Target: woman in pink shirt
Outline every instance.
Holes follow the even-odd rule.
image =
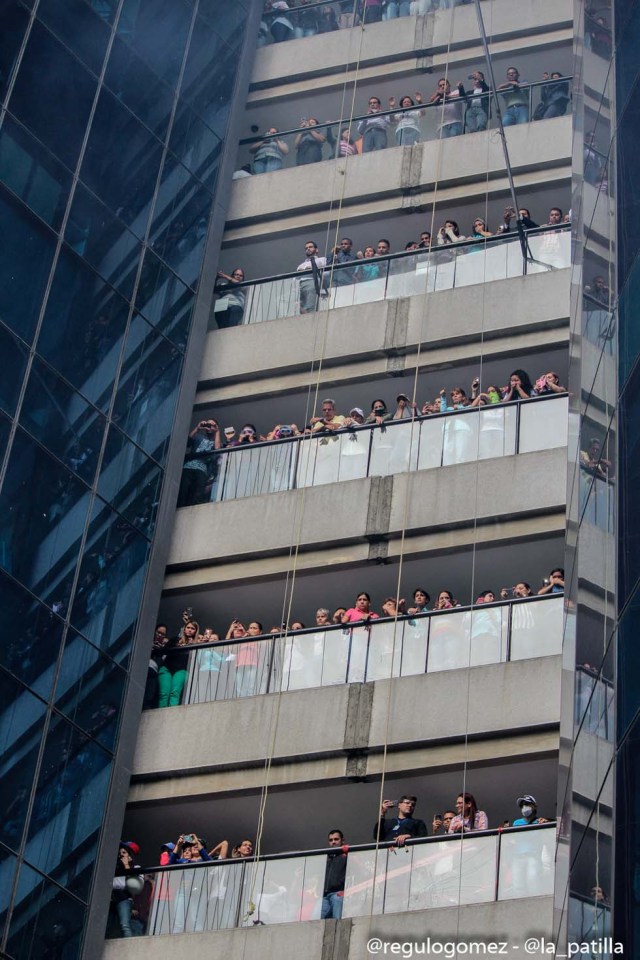
[[[379,615],[370,609],[371,600],[369,594],[365,592],[362,592],[357,595],[355,607],[349,608],[342,616],[342,623],[344,624],[368,622],[374,619],[379,619]]]
[[[457,815],[452,820],[449,826],[449,833],[478,831],[488,829],[488,818],[485,812],[477,810],[477,805],[473,795],[465,792],[459,795],[456,802]]]

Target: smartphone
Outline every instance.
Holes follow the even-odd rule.
[[[184,843],[187,844],[191,844],[195,842],[195,835],[191,834],[186,834],[188,835],[184,835]]]
[[[442,813],[435,813],[433,817],[433,820],[436,821],[442,821],[443,819]]]

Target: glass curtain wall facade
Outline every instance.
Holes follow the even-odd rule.
[[[640,139],[640,73],[635,53],[640,37],[640,5],[636,2],[626,3],[616,2],[615,6],[617,109],[617,150],[619,194],[618,263],[619,388],[619,555],[617,647],[617,705],[616,872],[614,930],[617,939],[624,940],[628,955],[635,955],[640,948],[640,816],[638,779],[640,724],[640,664],[638,658],[638,629],[640,605],[638,559],[637,555],[639,514],[637,493],[640,468],[637,391],[640,374],[639,359],[638,308],[640,293],[640,230],[638,224],[640,197],[634,166]]]
[[[206,243],[216,235],[209,222],[217,195],[232,102],[247,29],[247,4],[197,0],[6,0],[0,13],[0,222],[3,250],[0,260],[0,347],[4,369],[0,391],[0,603],[3,637],[0,667],[3,793],[0,843],[1,953],[10,958],[79,957],[109,797],[115,810],[124,802],[122,769],[128,767],[121,731],[135,738],[135,724],[123,724],[123,713],[138,716],[147,664],[132,677],[143,596],[156,607],[160,581],[148,582],[150,564],[158,562],[157,520],[175,500],[176,483],[164,477],[171,458],[171,433],[180,402],[192,406],[193,389],[184,385]]]

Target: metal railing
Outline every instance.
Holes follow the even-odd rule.
[[[203,463],[208,474],[204,496],[210,501],[218,502],[374,476],[383,476],[561,447],[567,444],[568,416],[568,396],[564,394],[466,408],[402,420],[391,420],[381,425],[358,426],[335,431],[242,445],[200,455],[186,453],[186,463]]]
[[[402,850],[390,844],[350,846],[347,858],[342,917],[346,918],[427,909],[461,904],[482,903],[552,895],[556,826],[547,824],[410,840]],[[152,868],[155,880],[147,935],[190,933],[320,919],[328,852],[335,854],[335,848],[296,854],[278,854],[255,860],[223,860],[191,866]]]
[[[189,667],[183,702],[192,704],[349,683],[374,681],[554,655],[561,653],[564,599],[561,595],[543,596],[487,604],[370,621],[370,626],[361,625],[321,627],[236,641],[199,644],[191,648]]]
[[[571,266],[571,237],[569,225],[538,228],[525,232],[533,261],[524,260],[517,230],[487,238],[476,238],[438,247],[434,236],[432,248],[355,260],[345,264],[336,264],[319,271],[297,271],[226,286],[223,294],[214,306],[214,316],[228,312],[227,294],[240,299],[243,305],[233,323],[257,323],[316,311],[413,296],[567,267]]]
[[[472,90],[465,90],[464,95],[448,97],[444,110],[441,103],[420,102],[403,108],[396,104],[372,114],[366,113],[350,117],[342,117],[309,125],[308,118],[301,118],[300,124],[269,136],[263,134],[240,139],[237,163],[238,168],[250,162],[254,175],[310,164],[348,155],[352,157],[393,147],[433,141],[499,127],[493,92],[475,94]],[[520,107],[517,124],[558,117],[570,113],[572,76],[520,84]],[[513,91],[497,90],[505,126],[516,121],[511,119],[507,98],[513,98]],[[343,131],[349,131],[350,139],[343,142]]]
[[[575,722],[577,726],[581,724],[584,731],[613,742],[615,737],[614,687],[612,682],[579,664],[576,670],[575,705]]]

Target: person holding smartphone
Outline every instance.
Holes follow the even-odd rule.
[[[214,419],[209,418],[199,422],[189,435],[187,443],[187,456],[184,464],[178,498],[178,507],[202,503],[206,498],[206,490],[210,469],[215,468],[213,462],[215,458],[208,456],[222,447],[220,427]]]
[[[380,817],[373,829],[373,838],[381,843],[392,841],[398,846],[404,846],[408,839],[419,837],[426,837],[428,833],[425,821],[414,817],[414,813],[417,800],[415,796],[403,794],[397,805],[397,816],[387,819],[387,815],[396,807],[395,801],[383,800],[380,810]]]

